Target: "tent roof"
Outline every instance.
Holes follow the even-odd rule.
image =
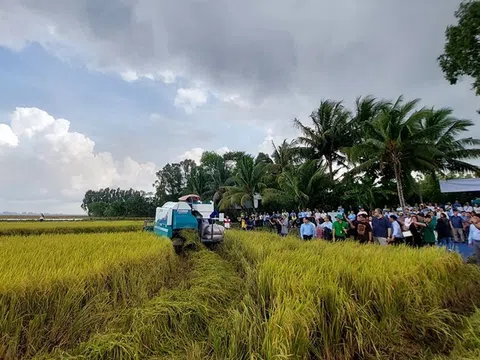
[[[441,193],[467,192],[471,192],[480,191],[480,178],[472,178],[470,179],[461,179],[441,180],[439,181],[440,185]]]

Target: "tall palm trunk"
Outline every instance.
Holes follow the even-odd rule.
[[[403,184],[401,166],[400,162],[396,158],[394,161],[394,168],[395,176],[397,187],[397,191],[400,204],[400,206],[403,210],[406,207],[403,188]]]
[[[331,156],[327,156],[326,159],[326,160],[328,167],[331,180],[334,180],[333,167],[333,161]]]

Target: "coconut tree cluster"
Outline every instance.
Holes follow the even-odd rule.
[[[424,179],[437,184],[440,177],[464,175],[476,176],[480,169],[470,161],[480,157],[480,140],[469,136],[473,121],[455,117],[453,111],[447,108],[436,109],[422,106],[418,98],[407,102],[403,97],[390,101],[367,96],[358,98],[351,110],[341,101],[323,100],[307,119],[293,119],[292,127],[298,131],[298,138],[286,139],[280,144],[272,143],[272,153],[252,155],[239,151],[220,155],[213,152],[205,152],[199,164],[189,160],[167,165],[157,173],[157,198],[164,200],[174,200],[180,195],[192,192],[197,193],[205,199],[212,199],[223,210],[234,207],[246,209],[253,207],[255,197],[261,196],[261,206],[275,208],[281,207],[290,208],[323,206],[333,208],[343,203],[371,207],[386,204],[405,206],[407,202],[420,198]]]

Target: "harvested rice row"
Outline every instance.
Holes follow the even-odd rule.
[[[0,222],[0,237],[7,236],[26,236],[48,234],[69,234],[92,233],[126,232],[133,232],[142,230],[143,222],[139,221],[83,221],[81,222]]]
[[[103,329],[106,323],[122,309],[140,304],[154,296],[165,284],[171,275],[177,260],[170,241],[145,233],[119,233],[117,234],[49,235],[22,237],[7,237],[0,241],[0,302],[0,334],[0,358],[7,359],[28,358],[36,354],[49,351],[54,348],[68,348],[81,341],[88,339],[91,334]]]
[[[38,358],[79,359],[99,360],[104,359],[116,360],[139,359],[204,359],[210,357],[215,349],[214,335],[212,331],[217,323],[223,323],[223,318],[232,304],[237,304],[242,289],[241,280],[227,261],[221,259],[216,253],[203,249],[197,252],[191,252],[181,260],[187,262],[190,270],[176,288],[164,291],[158,296],[142,306],[120,312],[110,324],[108,331],[94,336],[88,341],[69,352],[58,353]]]

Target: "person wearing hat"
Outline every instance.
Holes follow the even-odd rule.
[[[338,219],[333,223],[332,230],[332,237],[334,242],[338,240],[345,240],[347,235],[347,230],[349,229],[349,225],[345,219],[345,214],[340,214],[340,213],[336,215],[336,219]]]

